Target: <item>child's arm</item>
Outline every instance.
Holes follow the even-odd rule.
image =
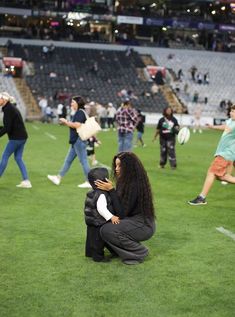
[[[112,224],[119,224],[120,223],[120,219],[116,216],[113,216],[111,219]]]
[[[113,215],[108,209],[107,206],[107,202],[106,198],[104,194],[101,194],[98,199],[97,202],[97,210],[100,215],[107,221],[112,220],[110,221],[114,224],[118,224],[119,223],[119,219],[118,217]]]
[[[94,182],[98,189],[100,189],[109,192],[111,198],[112,204],[114,208],[115,214],[122,219],[125,217],[125,214],[123,206],[116,192],[112,183],[113,182],[108,179],[106,179],[106,181],[97,180]]]
[[[224,124],[222,125],[217,125],[219,126],[215,125],[207,125],[209,128],[219,130],[225,131],[227,133],[231,132],[232,130],[228,125]]]
[[[221,125],[213,125],[207,124],[207,128],[208,127],[211,129],[220,130],[224,131],[226,127],[226,125],[225,124]]]

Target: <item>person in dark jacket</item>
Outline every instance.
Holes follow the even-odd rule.
[[[143,147],[147,146],[144,143],[143,139],[144,129],[145,121],[145,117],[141,112],[141,110],[137,110],[138,114],[138,123],[136,127],[137,133],[137,135],[136,146],[138,146],[139,141],[142,147]]]
[[[4,115],[3,118],[3,127],[0,128],[0,137],[7,133],[9,140],[6,146],[1,158],[0,167],[0,177],[2,176],[7,166],[10,157],[14,152],[14,157],[17,164],[20,170],[23,179],[21,183],[16,187],[27,188],[31,188],[32,186],[28,176],[27,170],[22,158],[25,145],[28,137],[26,129],[24,124],[23,119],[18,109],[10,102],[14,99],[6,92],[2,92],[0,95],[0,106],[2,109]]]
[[[153,235],[155,231],[155,215],[151,188],[147,174],[142,163],[134,153],[128,152],[122,152],[113,157],[113,171],[116,182],[116,190],[115,190],[111,180],[102,181],[98,179],[95,183],[98,189],[109,191],[113,204],[118,211],[124,212],[124,218],[120,217],[120,223],[116,225],[109,222],[104,224],[103,225],[100,230],[101,237],[109,246],[122,260],[124,264],[132,265],[142,263],[148,254],[148,249],[140,242],[142,241],[150,239]]]
[[[109,193],[101,190],[97,189],[95,182],[98,178],[104,181],[109,177],[107,169],[102,167],[98,167],[90,170],[88,174],[88,179],[93,189],[87,193],[85,204],[84,208],[85,220],[87,227],[87,232],[85,254],[88,257],[92,257],[95,262],[105,262],[106,260],[104,257],[104,250],[105,244],[100,235],[100,227],[109,220],[113,224],[119,224],[119,217],[114,214],[114,208]]]
[[[177,165],[175,147],[176,140],[176,136],[178,133],[180,128],[177,119],[173,116],[173,112],[172,108],[168,106],[163,111],[163,117],[159,119],[159,120],[153,140],[154,142],[159,134],[160,136],[160,168],[164,168],[167,162],[167,157],[169,160],[169,162],[172,169],[176,169]]]

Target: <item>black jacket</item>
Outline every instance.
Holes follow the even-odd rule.
[[[172,117],[168,119],[164,117],[160,118],[159,122],[158,123],[157,128],[159,131],[160,135],[160,139],[169,140],[175,140],[175,138],[178,133],[179,129],[179,125],[177,120],[173,115]]]
[[[85,209],[84,207],[85,219],[86,225],[91,226],[102,226],[106,221],[98,212],[96,207],[97,203],[97,201],[100,195],[103,194],[106,196],[107,203],[107,207],[110,212],[113,213],[113,206],[112,208],[111,198],[108,192],[102,191],[97,189],[89,192],[87,194],[85,202]]]
[[[9,140],[22,140],[27,139],[28,136],[24,124],[22,117],[19,110],[15,106],[8,102],[5,106],[1,107],[4,114],[3,121],[4,126],[0,129],[0,137],[7,133]]]
[[[85,216],[85,221],[87,225],[92,226],[100,226],[107,222],[98,212],[96,207],[97,205],[97,201],[100,195],[103,194],[105,195],[107,202],[107,207],[110,212],[114,215],[118,216],[120,218],[124,218],[124,210],[120,204],[118,199],[114,192],[114,189],[109,192],[100,190],[96,187],[95,182],[97,179],[104,181],[109,177],[108,170],[103,167],[97,167],[90,170],[88,174],[88,179],[93,189],[92,191],[88,192],[86,197],[84,210]]]

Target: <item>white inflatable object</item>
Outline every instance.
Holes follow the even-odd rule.
[[[179,143],[180,144],[182,145],[188,142],[190,138],[190,132],[189,128],[185,127],[181,128],[178,134],[177,139]]]

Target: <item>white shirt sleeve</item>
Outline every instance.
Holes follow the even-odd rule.
[[[113,215],[108,209],[107,206],[107,202],[106,198],[104,194],[101,194],[98,199],[97,202],[97,210],[100,215],[107,221],[111,219]]]

